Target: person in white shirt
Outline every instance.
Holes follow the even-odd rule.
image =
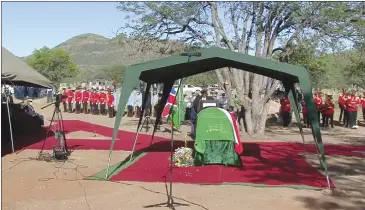
[[[52,103],[53,101],[53,89],[52,88],[48,88],[47,91],[47,103]]]
[[[142,102],[142,95],[140,91],[139,90],[135,96],[135,101],[136,113],[136,117],[138,118],[140,117]]]

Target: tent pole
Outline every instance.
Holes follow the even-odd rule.
[[[173,199],[172,191],[173,175],[173,168],[174,160],[173,162],[174,152],[174,133],[173,124],[173,120],[171,120],[171,136],[170,161],[170,184],[169,182],[170,187],[168,199],[168,205],[169,207],[173,207],[174,204]],[[171,106],[169,112],[171,116],[172,119],[174,114],[173,110],[173,106]],[[181,78],[179,81],[179,85],[177,90],[177,94],[180,90],[181,86],[181,80],[182,82]],[[175,98],[175,103],[176,101],[176,96]],[[180,114],[179,112],[178,114]]]
[[[180,107],[181,93],[180,92],[182,91],[178,90],[179,92],[177,94],[178,98],[179,96],[178,100],[177,109],[178,107],[177,111],[178,109],[178,125],[180,125]],[[178,80],[179,88],[181,85],[181,79]]]
[[[173,123],[171,120],[171,140],[170,157],[170,181],[169,185],[170,189],[168,200],[168,205],[173,206],[172,190],[173,174],[173,159],[174,151],[173,149],[174,145],[173,134],[174,136],[173,131]]]
[[[145,89],[145,91],[140,91],[145,94],[142,95],[143,99],[142,104],[142,106],[139,118],[139,122],[137,126],[137,130],[133,145],[132,152],[130,157],[130,161],[132,160],[135,150],[136,145],[138,138],[140,130],[140,128],[143,116],[145,112],[147,100],[148,99],[148,95],[151,89],[151,83],[148,83]]]
[[[9,105],[9,97],[8,94],[6,98],[7,108],[8,116],[9,124],[10,134],[12,147],[12,151],[13,153],[15,152],[14,145],[13,134],[11,120]]]
[[[132,152],[130,156],[130,160],[128,161],[131,161],[133,157],[135,150],[136,145],[139,134],[139,130],[141,129],[137,129],[137,131],[134,141],[132,149]]]

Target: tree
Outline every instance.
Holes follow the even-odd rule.
[[[349,58],[351,62],[343,71],[343,73],[352,84],[358,86],[363,87],[365,83],[365,42],[361,43],[357,43],[356,49],[357,47],[358,56],[353,56]]]
[[[325,55],[317,51],[315,46],[318,44],[315,40],[309,39],[305,39],[307,40],[302,40],[299,44],[292,47],[292,51],[287,61],[289,63],[305,67],[309,72],[312,84],[316,88],[322,87],[326,87],[326,84],[329,79],[328,74],[330,70],[330,67],[326,60]]]
[[[73,63],[69,54],[65,51],[61,49],[51,49],[44,47],[38,50],[35,50],[31,56],[27,58],[27,62],[29,66],[30,66],[36,70],[56,84],[59,84],[63,79],[71,77],[75,77],[79,72],[79,68]]]
[[[127,67],[123,65],[119,64],[118,65],[114,65],[109,67],[106,67],[96,71],[96,73],[94,77],[96,79],[103,79],[112,81],[116,80],[118,81],[122,81],[124,73]]]
[[[123,26],[121,30],[125,37],[136,39],[146,47],[153,41],[164,41],[174,39],[192,46],[199,46],[204,47],[215,46],[272,60],[273,53],[281,52],[280,61],[287,62],[294,50],[304,37],[315,38],[324,50],[336,50],[340,48],[344,40],[353,40],[364,35],[363,25],[364,19],[364,3],[354,2],[121,2],[117,8],[135,18],[131,22]],[[226,68],[215,71],[221,85],[226,82],[227,94],[229,101],[234,102],[231,93],[231,88],[237,88],[238,104],[246,107],[245,120],[248,134],[260,134],[264,133],[270,98],[278,85],[278,81],[258,75],[231,68]]]

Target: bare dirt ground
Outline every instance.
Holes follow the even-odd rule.
[[[2,158],[2,209],[35,209],[39,210],[48,209],[116,209],[145,209],[152,205],[165,202],[166,198],[165,184],[161,183],[115,182],[104,181],[82,180],[86,176],[93,175],[106,167],[108,155],[108,151],[74,151],[69,162],[62,163],[35,161],[38,151],[34,150],[25,150],[17,154],[8,155]],[[216,186],[207,186],[184,184],[174,184],[174,191],[175,201],[184,205],[177,205],[175,209],[237,209],[308,210],[341,210],[363,210],[365,206],[365,160],[362,158],[331,156],[328,160],[330,174],[337,187],[336,193],[332,193],[326,190],[322,191],[298,190],[281,187],[264,188],[226,185]],[[361,127],[357,130],[350,130],[340,127],[323,131],[323,138],[325,143],[358,144],[365,144],[365,128]],[[242,141],[278,141],[301,142],[298,130],[294,125],[288,129],[282,129],[278,126],[270,125],[265,136],[250,138],[243,136]],[[110,127],[114,127],[114,119],[110,119],[104,116],[82,115],[64,113],[64,119],[82,120]],[[76,132],[68,134],[68,138],[111,139],[108,137],[104,137],[85,132]],[[123,130],[136,131],[137,119],[124,118],[119,128]],[[49,120],[53,110],[52,106],[40,111],[43,101],[34,101],[33,106]],[[113,155],[112,164],[125,159],[130,153],[122,151],[114,151]],[[306,160],[314,166],[318,166],[318,161],[316,155],[305,155]],[[183,126],[180,134],[176,133],[175,139],[182,139],[189,130],[189,126]],[[169,127],[166,125],[166,132],[157,132],[157,136],[170,137]],[[305,129],[305,137],[307,142],[312,141],[310,131]],[[151,208],[154,209],[168,209],[167,207]]]

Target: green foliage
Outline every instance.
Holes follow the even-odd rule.
[[[360,52],[358,57],[352,57],[350,58],[351,64],[347,66],[343,70],[343,74],[344,74],[346,79],[351,82],[351,84],[359,86],[364,87],[365,83],[365,62],[361,52]]]
[[[95,79],[102,79],[112,81],[123,81],[123,77],[124,73],[127,68],[126,66],[122,65],[113,65],[113,66],[102,68],[102,69],[97,71],[95,75]]]
[[[188,84],[197,85],[203,85],[216,84],[219,82],[216,73],[213,71],[209,71],[211,72],[207,72],[203,73],[188,77],[185,79],[184,83]]]
[[[56,84],[60,83],[64,78],[71,77],[75,77],[79,72],[78,66],[73,63],[69,54],[65,51],[61,49],[51,49],[44,47],[38,50],[35,50],[31,56],[27,58],[27,62],[29,66],[30,66],[36,70]]]
[[[323,55],[316,55],[315,44],[312,40],[303,40],[300,45],[296,46],[291,54],[288,62],[296,65],[303,66],[308,69],[314,87],[326,87],[327,82],[329,78],[327,77],[329,70],[329,65],[325,60]]]

